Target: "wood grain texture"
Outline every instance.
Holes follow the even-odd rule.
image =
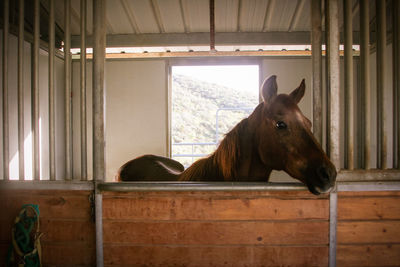
[[[393,220],[400,219],[400,197],[357,197],[351,198],[338,198],[338,220]]]
[[[304,220],[309,219],[324,220],[328,220],[329,216],[329,203],[327,199],[312,198],[308,199],[286,198],[281,198],[277,195],[274,197],[253,196],[249,195],[223,197],[216,195],[201,195],[201,198],[197,195],[188,196],[182,195],[171,195],[149,196],[137,195],[133,193],[130,198],[124,197],[105,197],[103,200],[103,219],[138,220]]]
[[[372,244],[376,243],[380,244],[384,243],[388,244],[393,243],[400,243],[400,221],[374,221],[372,222],[358,221],[356,222],[338,222],[337,229],[337,239],[339,244],[346,244],[363,243]]]
[[[139,245],[137,244],[150,245],[242,245],[302,245],[306,246],[311,245],[328,245],[328,238],[329,226],[328,222],[255,222],[251,221],[239,222],[160,222],[153,223],[133,222],[109,222],[105,221],[103,224],[104,232],[104,243]]]
[[[364,267],[371,266],[400,266],[400,245],[398,244],[395,245],[389,244],[385,245],[339,245],[337,249],[337,266],[366,266]]]
[[[40,212],[40,232],[44,234],[41,239],[43,255],[43,266],[93,266],[95,263],[95,226],[91,219],[91,211],[89,199],[90,191],[36,190],[0,190],[0,208],[2,212],[0,219],[0,256],[0,262],[4,262],[6,253],[8,249],[11,239],[11,231],[15,217],[17,216],[23,204],[38,204]]]
[[[150,246],[152,247],[140,246],[109,246],[104,249],[105,266],[185,266],[189,267],[220,266],[246,266],[250,267],[265,266],[317,266],[319,267],[328,266],[328,247],[269,247],[237,246],[225,247],[215,246],[211,247],[205,246],[196,247]]]

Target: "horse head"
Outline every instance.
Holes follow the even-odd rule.
[[[293,90],[289,95],[285,94],[277,94],[277,89],[276,76],[270,76],[262,85],[262,92],[263,102],[259,105],[258,109],[260,109],[256,136],[259,141],[258,148],[258,153],[263,164],[272,169],[279,170],[283,170],[293,177],[304,183],[312,193],[317,194],[329,192],[334,187],[336,176],[336,168],[328,158],[326,154],[311,132],[311,123],[302,113],[297,105],[304,95],[305,89],[305,81],[303,79],[299,87]]]

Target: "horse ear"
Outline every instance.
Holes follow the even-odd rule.
[[[262,96],[265,103],[269,103],[272,98],[277,95],[277,90],[276,75],[273,75],[271,76],[263,82],[262,89]]]
[[[304,96],[305,92],[305,79],[303,79],[299,87],[294,90],[290,94],[290,95],[296,103],[299,103],[303,96]]]

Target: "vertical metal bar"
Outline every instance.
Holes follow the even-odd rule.
[[[387,134],[385,130],[387,114],[386,115],[385,108],[384,93],[386,85],[384,76],[385,74],[386,64],[385,60],[386,54],[386,0],[376,0],[377,30],[377,54],[376,52],[377,60],[376,70],[377,74],[377,169],[387,169],[387,150],[386,146],[387,140]]]
[[[24,92],[24,81],[23,77],[24,69],[24,0],[19,0],[19,12],[18,45],[18,142],[19,164],[19,180],[24,180],[25,175],[24,158],[25,158],[24,153]]]
[[[8,107],[8,43],[9,21],[9,0],[5,0],[3,4],[3,43],[2,58],[3,56],[2,65],[2,99],[3,133],[3,180],[9,180],[9,130]]]
[[[329,26],[329,55],[328,59],[329,69],[329,90],[328,92],[330,100],[328,104],[330,108],[330,137],[329,141],[330,145],[330,158],[339,170],[340,166],[340,155],[339,151],[340,145],[340,79],[339,48],[340,36],[339,38],[338,0],[330,0],[328,12],[329,12],[329,18],[328,22]]]
[[[329,215],[330,213],[329,224],[330,222],[329,241],[329,266],[331,267],[335,267],[336,265],[336,260],[337,238],[337,190],[336,187],[334,191],[330,193],[329,204],[330,210]]]
[[[94,34],[93,57],[93,124],[93,178],[96,190],[96,183],[105,180],[105,82],[104,78],[105,62],[105,50],[106,32],[105,23],[106,13],[105,0],[100,0],[96,1],[93,1],[93,24]],[[102,201],[102,197],[100,193],[96,192],[96,254],[97,266],[103,266],[103,248],[102,209],[101,205]]]
[[[93,168],[94,180],[104,181],[105,177],[105,82],[104,78],[105,62],[105,0],[100,0],[98,1],[93,1],[93,24],[94,34],[93,57],[93,133]]]
[[[34,0],[34,36],[33,40],[32,63],[32,122],[33,144],[33,180],[40,180],[40,157],[39,126],[39,47],[40,37],[39,39],[40,31],[40,0]]]
[[[392,46],[393,56],[393,168],[400,169],[400,20],[399,16],[393,15],[393,42]],[[392,0],[392,10],[393,14],[397,14],[400,10],[400,0]]]
[[[312,43],[312,66],[313,78],[312,82],[313,86],[313,131],[314,135],[319,143],[322,144],[323,127],[322,118],[322,101],[323,103],[322,94],[322,29],[321,2],[321,0],[312,0],[311,5],[312,33],[311,31]]]
[[[86,182],[87,178],[87,130],[86,126],[87,122],[86,115],[86,24],[87,4],[86,0],[81,0],[81,22],[80,26],[81,36],[81,43],[80,52],[81,50],[80,59],[80,90],[81,94],[80,97],[81,101],[80,105],[81,123],[81,180]]]
[[[215,24],[214,7],[215,5],[214,0],[209,0],[209,4],[210,22],[210,50],[211,52],[215,52]]]
[[[54,101],[55,103],[54,90],[54,56],[55,42],[54,5],[54,0],[50,0],[49,15],[49,42],[48,63],[48,67],[49,77],[48,81],[49,99],[49,143],[49,174],[50,180],[56,180],[55,148],[55,106]]]
[[[328,16],[326,21],[328,38],[328,55],[327,59],[329,68],[328,88],[329,102],[328,102],[330,118],[329,125],[329,133],[330,133],[328,141],[330,150],[329,151],[330,159],[337,169],[340,169],[340,90],[340,65],[339,46],[340,42],[339,29],[339,0],[329,0],[329,5],[326,7]],[[329,266],[332,267],[336,266],[336,228],[337,196],[335,191],[330,194],[330,233],[329,238],[330,242],[329,249]]]
[[[325,96],[326,108],[326,127],[325,125],[326,133],[326,152],[329,156],[330,154],[330,143],[329,141],[331,137],[330,128],[330,104],[329,106],[330,100],[330,69],[330,65],[328,62],[329,56],[331,51],[330,50],[330,41],[329,43],[330,35],[329,36],[330,29],[329,31],[330,24],[328,23],[330,14],[329,13],[329,5],[330,1],[329,0],[325,0],[325,8],[324,12],[325,16],[325,47],[326,45],[325,52],[326,50],[325,59],[326,59],[325,64],[325,70],[326,76],[325,80],[326,84],[326,92]]]
[[[64,72],[65,80],[64,78],[65,96],[65,158],[66,162],[65,177],[66,180],[72,180],[72,139],[71,112],[71,58],[70,56],[71,40],[70,22],[71,18],[71,5],[70,0],[64,0],[64,23],[65,27],[64,38]]]
[[[363,117],[361,119],[362,121],[364,134],[363,135],[364,156],[362,163],[364,164],[360,167],[367,169],[370,169],[370,143],[371,139],[370,128],[371,109],[370,88],[370,75],[369,71],[370,63],[369,33],[369,0],[360,0],[360,44],[361,76],[361,90],[363,90],[361,105],[364,109]]]
[[[352,17],[353,19],[352,10],[352,0],[344,0],[343,7],[344,5],[344,30],[345,34],[344,47],[344,70],[345,92],[345,138],[344,140],[345,144],[344,149],[345,163],[344,167],[351,170],[354,169],[354,106],[353,71],[353,53],[352,46],[353,42],[352,29]]]
[[[103,258],[103,234],[102,229],[103,231],[102,216],[102,206],[103,208],[102,201],[102,195],[100,192],[96,192],[95,195],[95,215],[96,235],[96,266],[100,267],[104,266]],[[94,190],[97,191],[97,188]]]

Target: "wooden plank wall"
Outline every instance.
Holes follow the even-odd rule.
[[[16,190],[0,190],[0,208],[1,212],[0,221],[0,266],[4,265],[11,238],[11,230],[15,217],[19,212],[23,204],[38,204],[40,211],[40,231],[44,234],[42,238],[43,260],[43,266],[95,266],[95,226],[91,219],[91,209],[89,199],[90,191],[63,191],[57,190],[53,191],[37,190],[30,191]]]
[[[337,237],[337,266],[400,266],[400,192],[340,192],[338,195],[338,214]]]
[[[316,197],[307,192],[214,192],[189,192],[103,193],[104,256],[105,266],[285,266],[328,266],[329,221],[329,202],[326,196]]]

